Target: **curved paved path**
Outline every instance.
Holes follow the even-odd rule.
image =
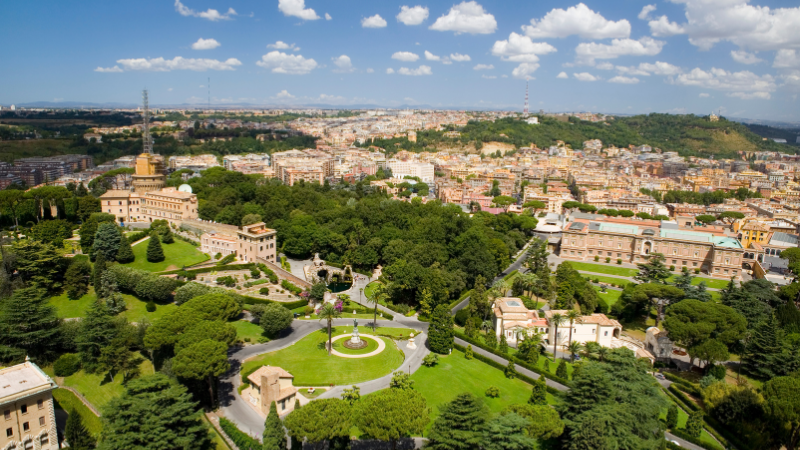
[[[367,334],[363,334],[359,336],[362,338],[369,338],[375,340],[378,345],[376,349],[371,352],[364,354],[348,354],[342,353],[334,349],[331,350],[331,354],[338,357],[354,359],[365,358],[369,357],[374,356],[380,353],[386,348],[386,344],[383,338],[376,336]],[[331,343],[341,339],[349,338],[352,336],[345,334],[332,338]]]

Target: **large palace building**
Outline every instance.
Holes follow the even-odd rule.
[[[681,226],[676,222],[606,218],[597,215],[598,219],[576,219],[566,224],[562,231],[560,254],[562,258],[582,261],[605,260],[616,262],[620,260],[626,263],[641,263],[646,261],[651,253],[662,253],[666,259],[665,263],[679,270],[685,267],[691,271],[698,269],[714,277],[727,278],[741,276],[744,249],[736,237],[727,235],[722,229],[713,227],[695,227],[690,224]]]

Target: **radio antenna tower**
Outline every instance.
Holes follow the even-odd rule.
[[[528,83],[526,80],[526,86],[525,97],[523,113],[524,115],[528,115],[529,113],[529,108],[528,89]]]
[[[208,91],[208,109],[210,109],[210,77],[208,77],[208,81],[207,85]]]
[[[148,154],[152,153],[152,143],[150,134],[149,121],[149,110],[148,91],[145,89],[142,94],[143,104],[143,125],[142,129],[143,145],[143,153]]]

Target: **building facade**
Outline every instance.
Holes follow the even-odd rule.
[[[24,363],[0,370],[0,408],[3,412],[3,431],[0,435],[0,450],[54,450],[59,449],[53,399],[51,392],[58,387],[56,383],[32,362],[27,359]]]
[[[237,230],[234,235],[220,232],[214,233],[204,233],[201,237],[201,252],[213,255],[220,253],[223,257],[234,253],[240,261],[249,262],[256,262],[258,258],[273,263],[277,263],[276,230],[266,228],[265,224],[262,222],[244,226]]]
[[[288,372],[280,367],[268,366],[263,366],[248,376],[252,389],[249,396],[249,401],[265,415],[269,413],[272,402],[276,403],[277,411],[279,415],[287,414],[294,409],[297,390],[293,385],[293,376]]]
[[[135,173],[132,177],[132,181],[134,192],[141,194],[162,189],[166,184],[166,177],[164,173],[164,160],[162,156],[149,153],[142,153],[136,158],[135,165]]]
[[[161,219],[166,220],[171,224],[178,226],[185,220],[198,218],[198,203],[196,194],[181,191],[171,187],[156,191],[152,191],[142,194],[121,190],[110,190],[100,196],[101,211],[105,213],[114,214],[120,224],[135,222],[150,222]]]
[[[549,310],[544,313],[548,324],[547,343],[552,346],[555,342],[557,346],[565,347],[569,344],[570,335],[573,342],[584,344],[588,342],[595,342],[604,347],[613,348],[617,346],[613,344],[613,341],[620,338],[622,327],[618,321],[609,318],[603,314],[593,314],[580,317],[570,325],[569,321],[565,321],[558,325],[558,331],[553,320],[553,315],[557,313],[566,316],[567,310]]]

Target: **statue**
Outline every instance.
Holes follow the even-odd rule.
[[[350,345],[354,348],[358,348],[362,346],[362,342],[360,338],[358,329],[357,318],[354,318],[354,326],[351,338],[349,341]]]
[[[357,328],[358,324],[357,322],[357,318],[354,318],[354,328]]]

